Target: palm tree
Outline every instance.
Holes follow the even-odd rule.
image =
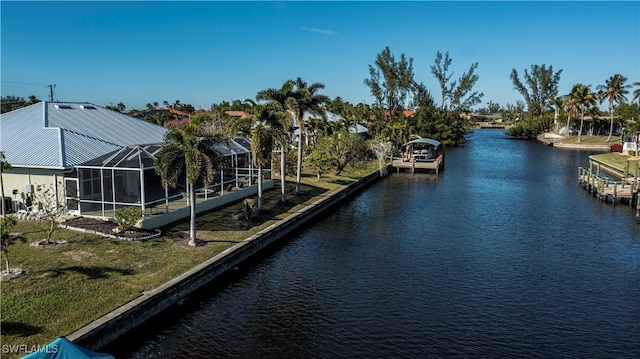
[[[638,88],[634,90],[633,95],[632,102],[639,101],[640,103],[640,82],[635,82],[631,85],[633,86],[637,86]]]
[[[286,110],[286,106],[287,102],[292,95],[292,91],[294,85],[293,81],[289,80],[279,89],[271,88],[258,92],[255,99],[259,101],[263,100],[268,101],[264,106],[262,110],[262,120],[269,124],[272,129],[272,134],[280,147],[281,197],[280,203],[286,203],[286,193],[285,189],[286,179],[286,156],[290,145],[292,128],[290,115]]]
[[[251,139],[251,149],[252,165],[258,169],[258,210],[262,210],[263,198],[262,194],[263,174],[262,169],[270,163],[274,145],[274,140],[273,129],[269,121],[271,114],[265,110],[265,106],[250,99],[246,99],[243,104],[249,107],[251,111],[259,122],[253,127],[250,119],[236,121],[234,132],[242,133]]]
[[[270,128],[259,122],[253,129],[251,139],[251,148],[253,164],[258,170],[258,212],[262,209],[263,198],[262,193],[263,174],[262,169],[270,163],[273,149],[273,144],[274,142],[272,133]]]
[[[627,89],[631,85],[625,85],[627,78],[619,74],[614,74],[604,83],[606,84],[597,86],[597,89],[602,91],[602,95],[600,99],[600,103],[604,102],[607,98],[609,101],[609,112],[611,117],[610,122],[610,129],[607,142],[610,142],[613,130],[614,116],[614,103],[626,103],[627,99],[625,95],[629,92]]]
[[[558,132],[558,118],[562,109],[564,106],[564,101],[563,97],[559,96],[560,97],[555,97],[551,103],[554,109],[554,132]]]
[[[320,116],[326,120],[326,112],[321,106],[330,101],[329,96],[318,94],[317,90],[324,89],[325,85],[321,83],[314,83],[309,86],[307,83],[298,77],[295,82],[295,87],[294,92],[287,103],[287,107],[294,112],[299,129],[298,146],[298,153],[296,179],[296,186],[295,193],[297,196],[300,192],[303,154],[303,141],[302,137],[306,133],[305,128],[304,115],[306,111]]]
[[[163,145],[157,155],[155,163],[155,170],[161,178],[161,182],[164,188],[175,187],[182,172],[185,168],[189,195],[190,217],[190,246],[196,246],[196,223],[195,200],[196,190],[195,186],[198,180],[202,180],[206,187],[214,178],[217,169],[222,163],[222,156],[214,150],[214,146],[222,144],[229,146],[227,137],[220,134],[206,132],[203,125],[207,118],[206,116],[197,116],[181,128],[174,128],[165,135]]]
[[[567,112],[567,119],[565,133],[565,139],[568,139],[569,135],[569,129],[571,118],[571,116],[577,117],[578,107],[577,103],[576,103],[574,98],[573,97],[572,98],[571,93],[563,97],[563,105],[564,107]]]
[[[579,83],[574,85],[570,94],[569,95],[571,98],[572,103],[576,106],[580,113],[581,118],[580,123],[577,142],[581,142],[581,137],[584,121],[584,117],[585,113],[589,111],[590,108],[597,106],[597,95],[591,92],[590,84],[589,86]]]

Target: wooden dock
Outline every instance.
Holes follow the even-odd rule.
[[[429,160],[421,160],[414,157],[408,160],[401,157],[392,157],[391,161],[391,165],[395,168],[398,173],[401,169],[406,170],[410,170],[412,174],[417,171],[424,172],[429,172],[437,174],[444,168],[444,155],[440,154],[437,158]]]
[[[588,169],[579,167],[578,178],[580,186],[597,198],[603,201],[615,204],[625,202],[633,207],[639,208],[638,200],[638,196],[640,184],[640,179],[636,177],[630,177],[619,180],[614,180],[608,177],[601,177],[598,172],[595,173]]]

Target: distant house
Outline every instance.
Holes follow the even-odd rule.
[[[341,122],[347,124],[349,133],[354,133],[365,136],[368,132],[368,128],[359,124],[347,123],[347,120],[343,117],[332,112],[326,111],[326,117],[328,122]],[[298,138],[300,132],[298,126],[297,121],[295,121],[295,116],[291,116],[293,120],[292,125],[294,129],[294,141]],[[321,118],[321,116],[312,113],[308,111],[304,113],[304,120],[306,124],[310,119],[315,118]]]
[[[225,115],[236,118],[243,119],[250,119],[254,122],[257,118],[256,115],[247,113],[243,111],[235,110],[225,111]]]
[[[501,113],[485,114],[478,114],[472,112],[465,115],[474,121],[479,122],[487,122],[502,123],[503,119],[503,118]]]
[[[167,132],[166,128],[88,103],[74,102],[50,102],[46,101],[0,115],[0,149],[13,168],[3,174],[5,196],[12,196],[14,210],[21,209],[28,198],[32,198],[38,185],[53,185],[59,202],[64,205],[68,213],[113,218],[115,209],[125,206],[141,207],[146,218],[143,226],[150,227],[159,226],[189,215],[188,211],[180,208],[186,207],[186,185],[170,190],[164,190],[152,164]],[[207,202],[211,198],[242,187],[251,187],[255,174],[250,165],[250,149],[233,140],[230,148],[215,148],[218,152],[227,158],[231,170],[226,173],[220,171],[215,183],[207,188],[199,188],[200,202]],[[213,203],[199,203],[197,210],[212,209]],[[244,195],[249,195],[251,191],[242,191]],[[219,204],[225,201],[219,200],[214,204]]]
[[[133,117],[139,119],[157,123],[160,124],[170,120],[186,120],[190,119],[190,114],[171,108],[156,108],[142,111],[134,114],[129,114]],[[151,120],[155,117],[155,121]]]

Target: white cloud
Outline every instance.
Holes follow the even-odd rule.
[[[325,35],[335,35],[338,33],[335,31],[327,29],[313,28],[306,28],[306,27],[302,29],[305,31]]]

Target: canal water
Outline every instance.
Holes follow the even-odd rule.
[[[372,186],[283,245],[223,283],[209,287],[182,308],[163,316],[109,350],[119,358],[369,358],[392,357],[415,358],[640,358],[640,227],[635,220],[635,211],[628,206],[600,203],[577,185],[578,166],[586,166],[589,152],[556,149],[537,142],[507,139],[500,130],[478,130],[463,147],[447,149],[445,170],[439,175],[397,173]]]

